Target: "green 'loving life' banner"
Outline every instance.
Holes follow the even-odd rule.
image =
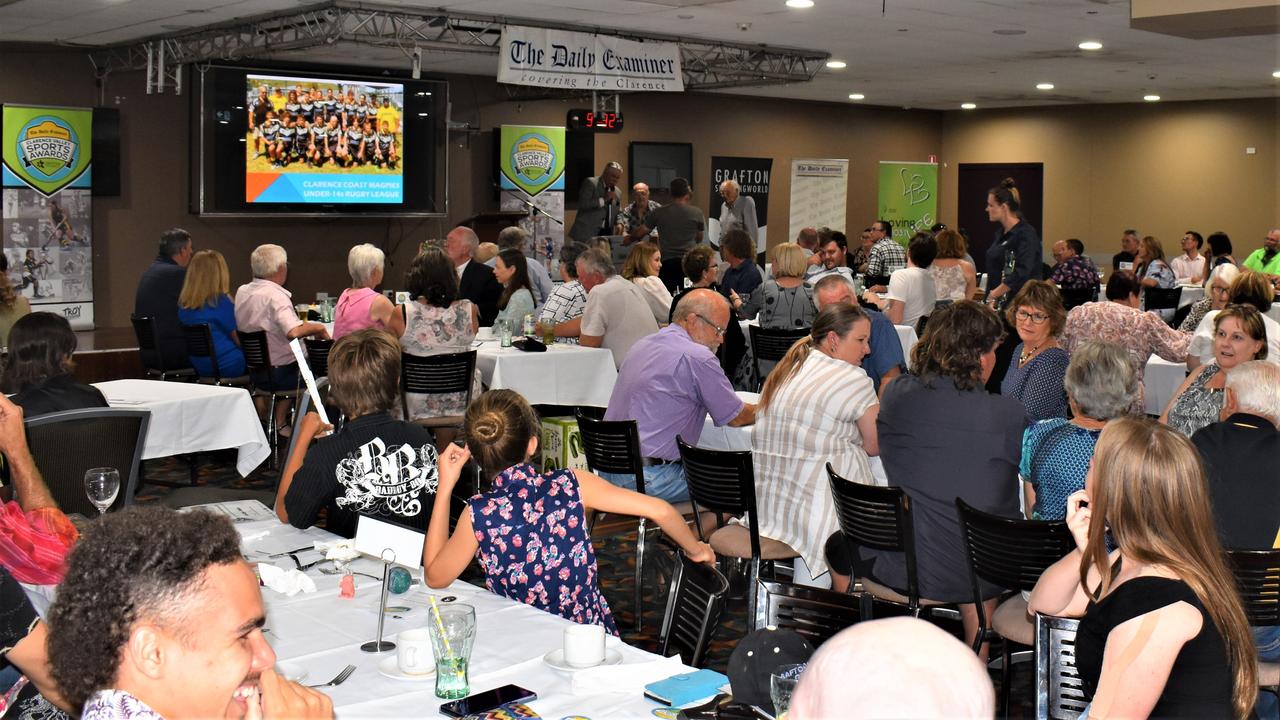
[[[892,222],[894,239],[905,246],[915,232],[928,229],[937,222],[938,166],[934,163],[904,162],[891,162],[881,161],[879,172],[878,217]]]
[[[503,190],[523,190],[527,195],[534,197],[547,190],[564,190],[565,150],[565,127],[554,127],[502,125],[500,136],[501,177],[500,186]]]
[[[91,143],[92,111],[85,109],[38,107],[6,104],[3,109],[3,143],[4,185],[13,185],[15,180],[49,197],[78,180],[89,169],[91,162]]]

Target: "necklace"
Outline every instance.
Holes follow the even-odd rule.
[[[1040,348],[1039,347],[1033,348],[1026,348],[1025,346],[1020,355],[1019,365],[1025,364],[1030,359],[1036,355]]]

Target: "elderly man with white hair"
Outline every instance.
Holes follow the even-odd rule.
[[[719,188],[723,201],[719,218],[720,239],[733,228],[741,229],[750,236],[753,248],[759,248],[759,233],[756,206],[753,197],[741,195],[741,187],[737,180],[731,178],[723,181]],[[717,245],[722,244],[717,240]]]
[[[384,278],[385,255],[382,250],[371,244],[365,243],[351,248],[348,257],[348,268],[352,283],[351,287],[343,291],[335,307],[333,336],[335,340],[360,329],[373,328],[389,332],[395,337],[402,335],[405,327],[403,312],[397,310],[392,301],[376,290]]]
[[[498,303],[503,291],[502,285],[496,279],[493,269],[481,263],[471,261],[479,242],[478,236],[472,229],[462,226],[458,226],[448,233],[442,249],[454,264],[459,280],[459,291],[461,298],[469,300],[477,306],[479,313],[479,321],[482,326],[492,326],[498,311]]]
[[[1261,549],[1280,548],[1280,474],[1276,462],[1280,452],[1280,366],[1266,360],[1256,360],[1243,363],[1227,371],[1221,421],[1200,429],[1191,438],[1204,460],[1212,510],[1223,545],[1230,549]],[[1253,627],[1263,682],[1269,684],[1280,678],[1280,626]],[[1257,717],[1276,717],[1277,700],[1275,695],[1260,691],[1255,713]]]
[[[787,716],[793,720],[813,720],[873,718],[991,718],[994,714],[994,690],[986,669],[973,651],[954,637],[926,621],[906,616],[862,622],[844,630],[823,644],[809,661],[792,696]]]
[[[263,244],[254,249],[250,259],[253,281],[238,288],[235,299],[235,315],[238,331],[266,331],[269,359],[273,367],[269,376],[264,373],[255,375],[254,382],[260,388],[271,390],[292,390],[298,386],[299,378],[297,363],[289,347],[290,340],[307,336],[328,338],[329,334],[322,323],[300,321],[291,299],[291,293],[283,287],[288,275],[288,259],[286,251],[277,244]],[[277,427],[285,425],[290,403],[277,403],[275,422]]]

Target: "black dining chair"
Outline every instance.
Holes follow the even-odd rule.
[[[750,324],[749,331],[752,357],[756,376],[758,380],[757,390],[763,386],[767,373],[761,373],[760,365],[762,361],[772,363],[780,361],[786,353],[797,340],[808,337],[810,333],[810,328],[780,329],[763,328],[755,324]]]
[[[692,561],[676,548],[667,545],[676,557],[661,630],[659,655],[669,657],[673,652],[678,653],[683,661],[690,666],[699,667],[705,658],[706,650],[724,611],[729,584],[723,574],[713,566]]]
[[[85,408],[45,414],[24,420],[28,444],[33,459],[59,508],[68,514],[77,513],[89,518],[99,516],[98,509],[87,499],[84,481],[85,472],[90,468],[111,467],[119,470],[121,483],[119,494],[107,511],[115,511],[132,504],[139,482],[139,470],[151,414],[150,410],[114,408]]]
[[[328,377],[328,359],[329,353],[334,343],[332,339],[308,337],[303,339],[303,345],[306,351],[307,361],[315,378]]]
[[[1065,523],[1001,517],[975,509],[958,497],[956,501],[970,580],[977,612],[979,629],[974,644],[975,652],[994,635],[1003,638],[1002,649],[1000,716],[1008,715],[1013,655],[1011,642],[1029,648],[1033,646],[1035,629],[1028,613],[1028,604],[1023,592],[1030,592],[1046,569],[1075,549],[1075,542]],[[980,580],[1012,593],[999,605],[990,618],[986,617]]]
[[[155,318],[150,316],[131,314],[130,319],[134,330],[145,372],[147,378],[162,380],[176,380],[185,382],[196,379],[195,369],[189,367],[179,368],[170,368],[165,365],[163,354],[159,351]],[[154,360],[154,365],[147,362],[148,352]]]
[[[192,358],[207,358],[211,363],[212,375],[207,378],[201,376],[200,381],[212,380],[214,385],[234,387],[247,387],[250,383],[247,375],[232,377],[223,377],[213,342],[209,323],[200,323],[191,325],[182,325],[188,356]]]
[[[407,395],[412,393],[419,394],[463,394],[464,398],[461,404],[463,411],[471,402],[476,363],[476,351],[471,350],[463,352],[424,356],[401,353],[401,400],[405,418],[434,431],[449,429],[459,433],[463,425],[463,414],[434,417],[412,417],[409,411]]]
[[[902,553],[904,557],[906,581],[906,594],[864,577],[850,583],[850,592],[857,592],[857,586],[861,586],[863,616],[869,619],[873,616],[873,599],[905,608],[912,615],[918,617],[926,610],[946,605],[942,602],[921,598],[918,587],[914,529],[910,498],[900,487],[880,487],[852,482],[840,476],[828,462],[826,467],[840,529],[851,559],[859,557],[858,548]]]
[[[1075,643],[1079,619],[1048,616],[1037,613],[1035,617],[1035,656],[1036,702],[1035,717],[1039,719],[1060,720],[1073,720],[1081,715],[1088,703],[1081,680],[1075,667]]]
[[[238,329],[237,334],[245,357],[246,365],[251,377],[255,374],[270,377],[275,368],[270,359],[266,334],[264,330],[254,331]],[[266,398],[268,402],[267,418],[268,438],[272,452],[271,459],[271,467],[276,467],[277,462],[276,455],[279,445],[279,431],[275,422],[275,410],[280,402],[287,402],[296,398],[305,390],[300,387],[289,389],[267,389],[253,385],[252,396]],[[294,418],[290,418],[291,425]]]
[[[718,555],[748,562],[748,620],[754,628],[762,564],[799,557],[799,553],[788,544],[760,535],[755,490],[754,468],[751,451],[726,451],[705,449],[691,446],[677,435],[677,443],[684,469],[694,513],[693,517],[699,538],[706,540]],[[704,510],[723,516],[741,516],[746,524],[729,523],[722,525],[707,537],[702,526],[700,514]]]
[[[1227,551],[1228,560],[1232,569],[1249,624],[1254,627],[1271,627],[1280,626],[1280,549],[1258,550],[1241,550],[1233,549]],[[1280,695],[1280,668],[1277,663],[1260,663],[1259,672],[1260,691]]]
[[[816,648],[842,630],[855,624],[862,619],[861,609],[857,599],[847,594],[821,588],[796,585],[779,581],[762,581],[760,597],[756,618],[755,627],[773,627],[793,631],[803,636]]]

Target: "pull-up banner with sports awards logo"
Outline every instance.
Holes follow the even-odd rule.
[[[0,118],[3,168],[0,172],[3,251],[9,267],[5,278],[18,296],[24,297],[34,310],[52,312],[65,316],[75,330],[94,328],[91,247],[92,215],[91,211],[92,113],[90,109],[31,106],[4,104]]]
[[[527,217],[519,223],[531,235],[531,247],[523,248],[528,261],[542,263],[554,277],[558,276],[557,260],[564,240],[564,201],[566,153],[565,127],[561,126],[526,126],[502,125],[500,131],[499,147],[500,169],[500,210],[504,212],[523,212]]]

